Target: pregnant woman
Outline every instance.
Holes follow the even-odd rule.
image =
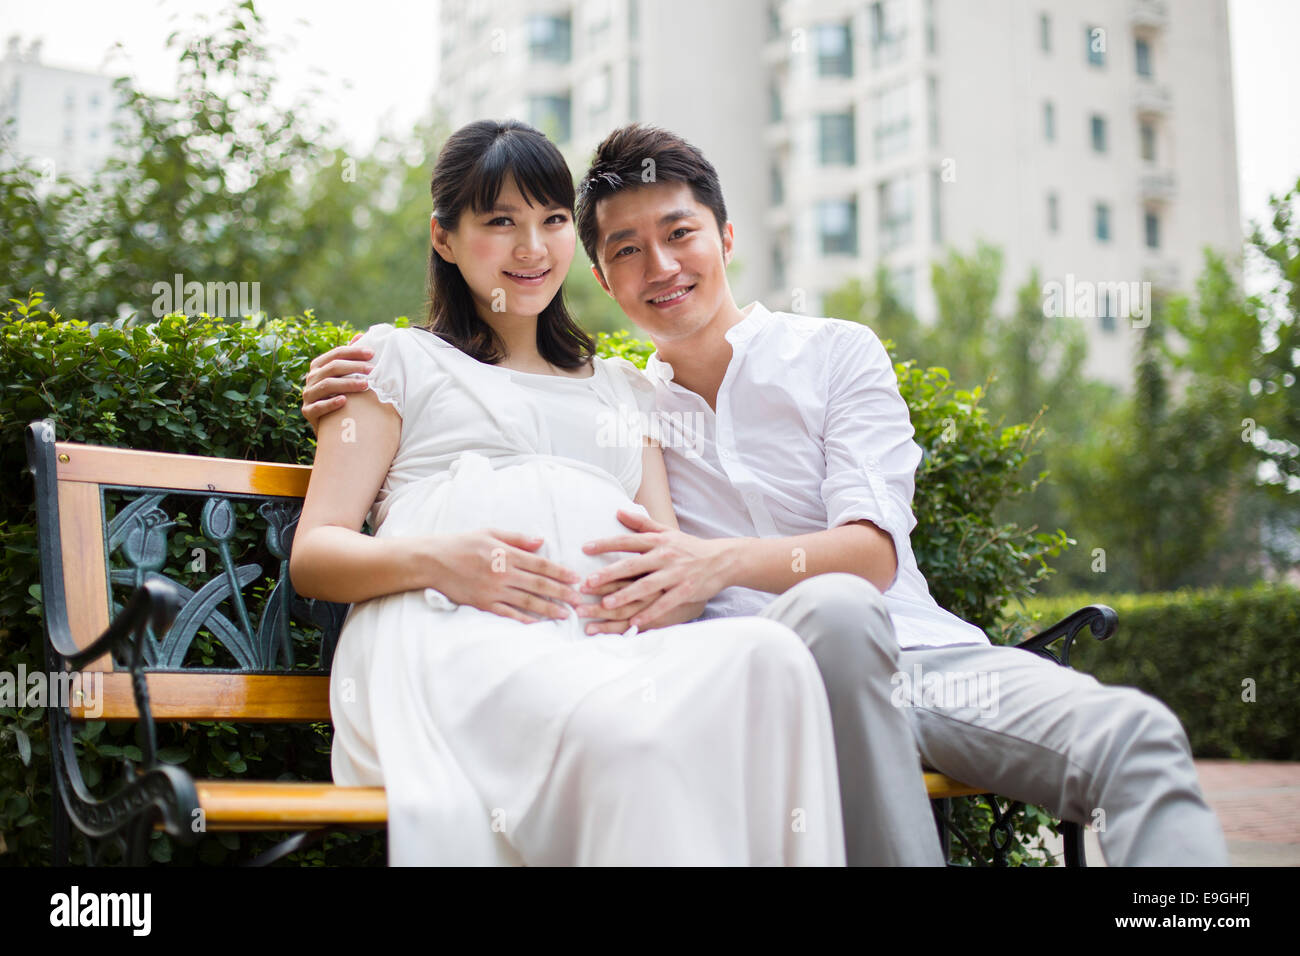
[[[588,636],[576,607],[599,598],[577,591],[583,579],[617,556],[584,554],[583,542],[625,532],[614,512],[634,508],[675,529],[662,453],[633,427],[653,410],[649,386],[630,362],[596,358],[591,338],[566,314],[561,287],[575,249],[572,177],[558,149],[532,126],[484,121],[465,126],[446,141],[433,173],[428,328],[372,327],[358,343],[374,352],[365,390],[319,421],[314,470],[294,541],[290,574],[300,594],[353,604],[340,638],[331,675],[334,780],[337,784],[387,788],[390,865],[431,864],[843,864],[844,848],[830,715],[817,665],[798,635],[769,619],[735,618],[687,623],[703,605],[685,609],[670,626],[622,635]]]

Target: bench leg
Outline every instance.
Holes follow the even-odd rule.
[[[51,758],[51,782],[53,865],[57,867],[67,867],[70,863],[70,833],[69,818],[63,802],[57,777],[57,753]]]
[[[1063,839],[1065,862],[1066,867],[1086,867],[1086,862],[1084,848],[1083,829],[1079,824],[1062,820],[1059,831]]]
[[[938,836],[945,864],[950,863],[951,855],[951,847],[947,820],[950,814],[950,798],[944,798],[930,801],[938,833]]]

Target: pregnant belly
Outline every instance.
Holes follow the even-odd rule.
[[[451,534],[491,529],[541,537],[544,543],[535,553],[585,576],[627,554],[589,555],[581,549],[587,541],[630,533],[615,516],[619,508],[645,514],[612,475],[557,457],[534,458],[495,468],[483,456],[466,456],[445,480],[414,485],[397,491],[376,537]]]

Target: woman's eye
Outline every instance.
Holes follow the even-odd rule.
[[[563,224],[568,221],[568,217],[563,214],[555,214],[547,221],[553,221],[559,224]]]
[[[488,226],[504,225],[510,223],[510,219],[506,217],[498,217],[488,222]]]

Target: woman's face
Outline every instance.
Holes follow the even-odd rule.
[[[480,213],[465,208],[454,231],[443,230],[434,219],[430,228],[435,248],[444,259],[458,266],[485,321],[491,323],[494,316],[537,317],[559,291],[575,253],[575,234],[572,211],[564,206],[529,205],[512,177],[503,184],[493,208]]]

